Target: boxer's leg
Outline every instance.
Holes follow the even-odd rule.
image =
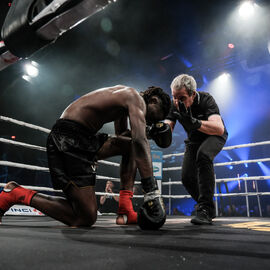
[[[45,195],[31,190],[20,187],[16,182],[9,182],[5,187],[3,192],[0,195],[0,205],[1,213],[0,220],[3,214],[14,204],[20,204],[29,205],[37,209],[47,215],[70,226],[91,226],[96,220],[97,205],[94,188],[93,186],[89,186],[80,188],[70,184],[65,193],[67,198]]]

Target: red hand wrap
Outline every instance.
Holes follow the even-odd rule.
[[[35,191],[26,189],[19,186],[17,187],[16,187],[10,191],[7,191],[9,192],[3,190],[0,194],[0,210],[2,210],[2,212],[6,212],[9,208],[15,204],[17,204],[30,205],[32,197],[38,192]]]
[[[120,190],[119,205],[118,214],[121,215],[126,215],[128,220],[127,219],[127,224],[132,224],[137,223],[137,212],[134,211],[132,203],[133,192],[128,190]]]

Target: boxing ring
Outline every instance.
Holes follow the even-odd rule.
[[[247,216],[250,217],[249,204],[248,196],[256,196],[260,215],[262,218],[262,212],[260,200],[260,196],[269,196],[270,192],[259,192],[258,189],[257,181],[269,180],[270,176],[259,176],[243,177],[238,175],[238,177],[232,178],[216,178],[216,184],[221,183],[225,183],[233,181],[244,181],[245,192],[237,193],[217,193],[217,185],[215,189],[216,216],[219,216],[218,209],[218,197],[232,197],[241,196],[245,197],[246,201]],[[169,194],[162,194],[163,199],[169,199],[169,216],[171,213],[171,199],[187,199],[192,197],[189,195],[172,195],[171,193],[173,185],[182,185],[182,181],[173,181],[169,178],[167,182],[162,181],[162,186],[169,186]],[[35,166],[27,164],[17,163],[8,161],[0,160],[0,165],[26,169],[27,170],[33,170],[45,172],[49,172],[49,169],[45,167]],[[21,126],[37,130],[43,132],[48,133],[51,131],[45,128],[27,123],[3,116],[0,116],[0,120],[15,124]],[[2,138],[0,138],[0,143],[4,143],[45,152],[47,148],[39,146]],[[260,158],[262,159],[243,160],[230,162],[214,163],[215,167],[236,165],[263,162],[269,162],[270,158]],[[256,147],[270,144],[270,141],[252,143],[224,147],[223,150],[230,150],[248,147]],[[24,187],[38,191],[57,192],[61,193],[62,191],[47,187],[27,186]],[[109,180],[113,182],[120,182],[119,178],[112,177],[101,175],[97,175],[97,180]],[[111,161],[102,160],[97,162],[108,166],[119,167],[119,164]],[[254,181],[256,192],[248,192],[247,183],[249,181]],[[163,155],[163,159],[167,159],[173,157],[180,157],[184,155],[184,153],[178,153],[174,154]],[[178,171],[182,169],[181,167],[169,167],[163,168],[163,172],[174,171]],[[119,193],[114,193],[96,192],[96,195],[102,195],[119,196]],[[143,198],[143,195],[134,195],[134,198]],[[0,187],[4,187],[6,183],[0,183]],[[140,184],[140,181],[135,181],[135,184]]]
[[[212,267],[236,269],[242,267],[260,269],[268,269],[270,258],[270,218],[263,218],[241,217],[217,217],[212,226],[195,226],[190,223],[190,217],[178,216],[167,216],[166,224],[158,231],[141,231],[137,225],[121,226],[115,225],[115,216],[99,216],[95,225],[91,228],[70,228],[38,212],[32,211],[29,217],[29,211],[16,213],[9,210],[0,227],[1,245],[6,248],[1,249],[0,257],[2,269],[30,269],[47,269],[51,267],[57,269],[100,269],[137,269],[141,267],[151,269],[175,269],[179,268],[190,269],[201,267],[208,269]],[[0,165],[34,171],[49,172],[49,168],[1,160]],[[0,115],[0,120],[26,128],[37,130],[46,133],[50,133],[48,129],[6,117]],[[171,195],[172,187],[183,184],[179,181],[168,181],[162,183],[162,187],[169,186],[169,194],[162,194],[162,198],[170,200],[190,198],[190,195]],[[0,138],[0,143],[45,152],[44,147],[2,138]],[[243,180],[246,186],[247,181],[261,181],[270,179],[270,176],[253,176],[255,177],[216,178],[217,183]],[[245,193],[215,194],[215,198],[229,196],[242,196],[246,198],[247,209],[249,208],[248,196],[269,196],[270,192],[248,192],[247,187]],[[218,163],[214,166],[223,166],[259,162],[269,162],[270,158]],[[270,141],[224,147],[224,151],[244,147],[255,147],[270,144]],[[39,191],[59,193],[62,191],[47,187],[22,185],[25,187]],[[97,181],[108,180],[115,182],[120,182],[119,178],[101,175],[97,175]],[[103,160],[98,162],[106,166],[119,167],[118,163]],[[96,192],[96,195],[111,195],[120,196],[116,193]],[[171,155],[163,155],[164,160],[173,156],[182,156],[183,152]],[[165,171],[181,170],[181,167],[162,168]],[[134,195],[135,198],[142,198],[142,195]],[[1,188],[7,183],[0,183]],[[134,184],[141,184],[136,180]]]

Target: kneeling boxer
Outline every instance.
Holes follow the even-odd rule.
[[[14,204],[23,204],[32,206],[45,214],[71,226],[90,226],[95,223],[97,216],[97,206],[95,192],[96,160],[118,155],[122,155],[120,171],[121,185],[121,194],[130,199],[134,180],[137,168],[141,176],[143,188],[146,192],[145,201],[142,210],[142,221],[147,223],[147,229],[153,225],[153,229],[162,226],[166,217],[162,201],[158,193],[153,174],[150,149],[146,134],[146,124],[151,125],[165,118],[170,108],[170,98],[162,89],[155,87],[150,87],[146,91],[139,93],[134,89],[126,86],[119,85],[113,87],[103,88],[89,93],[76,100],[66,108],[60,118],[53,127],[48,137],[47,147],[48,162],[54,189],[63,189],[66,198],[45,195],[23,188],[14,182],[9,182],[0,196],[0,217]],[[104,124],[114,121],[116,137],[109,138],[106,134],[97,133]],[[125,136],[128,118],[131,128],[129,137]],[[131,214],[130,221],[134,218]],[[122,203],[120,200],[120,212]],[[122,205],[127,205],[124,201]]]

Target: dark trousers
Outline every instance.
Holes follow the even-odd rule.
[[[209,210],[214,211],[215,206],[214,205],[213,199],[215,183],[215,178],[213,165],[213,161],[215,157],[222,149],[226,141],[221,137],[212,135],[214,136],[210,136],[201,143],[186,142],[186,147],[182,167],[182,182],[188,192],[192,197],[199,205],[203,205],[209,208]]]

